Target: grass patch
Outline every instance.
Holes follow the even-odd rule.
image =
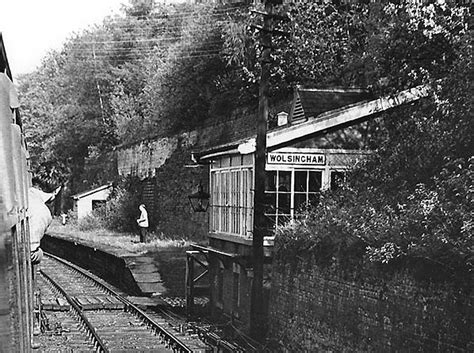
[[[139,234],[128,233],[124,233],[113,231],[103,228],[97,228],[89,230],[80,230],[78,225],[73,223],[61,224],[60,219],[54,218],[47,232],[58,234],[58,235],[80,240],[100,246],[101,245],[108,246],[136,253],[148,252],[164,248],[177,247],[188,247],[191,243],[183,239],[175,238],[173,239],[165,237],[162,233],[159,234],[150,232],[148,235],[149,242],[145,243],[139,243]]]

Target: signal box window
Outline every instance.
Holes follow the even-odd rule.
[[[317,204],[322,184],[322,171],[306,170],[278,171],[267,171],[266,176],[266,195],[265,214],[268,222],[267,226],[271,228],[277,225],[281,225],[293,218],[304,208],[311,204]]]
[[[322,184],[322,171],[295,171],[294,186],[294,208],[297,212],[304,208],[308,205],[317,203]]]
[[[237,236],[248,237],[252,234],[253,224],[253,210],[252,206],[253,198],[253,172],[251,166],[252,160],[247,159],[242,156],[233,156],[220,159],[217,163],[212,165],[211,170],[211,199],[210,232],[231,234]]]

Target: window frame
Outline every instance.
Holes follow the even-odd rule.
[[[216,234],[226,234],[246,238],[251,238],[253,233],[253,204],[254,176],[253,155],[251,159],[246,155],[229,155],[220,158],[211,164],[210,173],[210,213],[209,232]]]
[[[301,166],[293,167],[295,166],[271,166],[266,168],[266,173],[275,172],[278,180],[280,172],[289,172],[290,178],[289,184],[290,186],[290,190],[284,193],[290,195],[289,213],[280,213],[278,208],[279,198],[279,194],[281,194],[277,185],[275,191],[265,190],[265,196],[275,194],[275,204],[273,208],[275,213],[264,212],[266,217],[275,217],[275,222],[271,221],[273,225],[279,225],[293,219],[298,215],[295,209],[295,195],[305,195],[306,201],[307,202],[311,193],[315,195],[326,189],[327,183],[326,181],[328,172],[328,168],[324,166],[313,167]],[[321,172],[320,183],[320,189],[314,192],[309,190],[309,179],[308,177],[310,172]],[[295,176],[297,172],[306,172],[306,190],[302,192],[298,191],[295,191]],[[280,218],[282,218],[283,222],[280,222]]]
[[[209,236],[224,239],[245,243],[252,240],[253,233],[254,191],[255,179],[254,167],[255,153],[241,155],[236,150],[229,153],[219,153],[207,159],[211,161],[209,170],[210,186]],[[308,173],[315,171],[321,173],[320,182],[320,192],[330,189],[332,172],[346,173],[357,160],[363,157],[371,152],[351,150],[300,148],[288,147],[276,151],[284,153],[311,153],[322,154],[326,155],[324,164],[286,164],[266,163],[265,172],[281,172],[285,171],[290,173],[290,186],[289,197],[290,209],[288,214],[282,214],[281,218],[285,217],[284,222],[276,219],[267,225],[269,231],[268,236],[272,237],[275,235],[271,231],[275,224],[283,224],[296,218],[299,214],[295,208],[295,196],[299,192],[294,190],[295,174],[300,171],[306,171],[306,181],[305,202],[307,202],[312,191],[308,191],[309,185]],[[228,190],[229,186],[240,185],[243,186]],[[277,200],[275,195],[275,207],[277,204]],[[266,216],[271,214],[265,211]],[[266,189],[264,195],[268,195]]]

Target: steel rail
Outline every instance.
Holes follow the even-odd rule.
[[[98,284],[124,304],[128,311],[132,312],[143,320],[164,342],[176,352],[189,353],[194,352],[188,346],[177,337],[157,323],[153,319],[137,306],[119,294],[110,286],[101,279],[78,266],[52,254],[45,252],[44,254],[72,268],[86,277]]]
[[[40,273],[45,278],[63,295],[74,310],[76,314],[80,319],[89,333],[89,337],[93,339],[94,345],[99,352],[109,352],[105,344],[96,332],[93,326],[85,316],[80,308],[77,304],[67,293],[61,286],[42,270],[40,268]]]

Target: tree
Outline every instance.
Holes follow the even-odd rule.
[[[235,98],[240,77],[234,74],[235,67],[227,66],[222,54],[223,32],[225,27],[235,16],[239,16],[239,12],[234,10],[232,17],[221,10],[208,6],[194,8],[182,23],[181,40],[169,45],[163,56],[155,56],[154,60],[156,71],[148,78],[146,87],[147,115],[153,119],[157,131],[161,133],[167,133],[194,128],[207,120],[229,115],[239,102]]]
[[[387,93],[423,83],[431,85],[432,95],[417,105],[404,107],[382,119],[373,138],[378,141],[378,148],[372,158],[354,170],[345,189],[324,196],[319,204],[300,225],[284,229],[279,247],[282,250],[297,246],[293,251],[315,248],[343,262],[348,258],[357,259],[359,265],[372,263],[397,264],[428,279],[455,280],[468,287],[472,284],[474,242],[472,237],[473,211],[472,207],[473,163],[472,153],[473,145],[472,99],[470,95],[472,88],[472,30],[468,28],[469,9],[452,5],[415,5],[403,6],[387,5],[380,10],[383,15],[381,23],[369,21],[375,34],[364,37],[364,51],[370,54],[349,60],[350,65],[363,63],[370,68],[365,75],[375,82],[373,90]],[[297,233],[303,235],[296,241]]]

